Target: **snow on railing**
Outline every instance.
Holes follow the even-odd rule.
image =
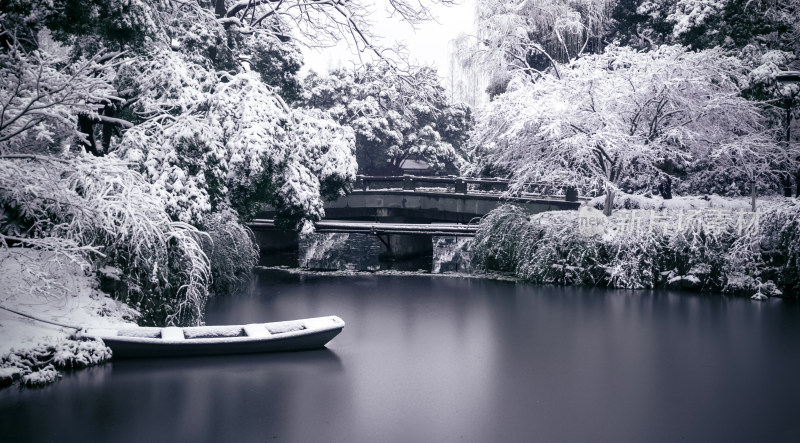
[[[459,194],[467,194],[471,192],[482,193],[503,193],[509,191],[510,180],[499,178],[477,178],[448,176],[444,177],[438,176],[414,176],[410,175],[396,176],[372,176],[358,175],[353,189],[364,191],[372,189],[386,189],[397,188],[414,191],[420,188],[433,188]],[[543,183],[527,183],[521,187],[522,193],[527,194],[562,196],[568,201],[578,201],[577,191],[572,188]]]

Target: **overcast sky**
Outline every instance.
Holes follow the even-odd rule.
[[[383,8],[382,2],[377,1],[373,14],[374,32],[384,37],[382,44],[388,46],[395,42],[404,42],[412,57],[420,64],[436,66],[441,77],[446,78],[450,68],[450,42],[460,34],[473,32],[475,0],[463,0],[461,4],[450,7],[434,5],[433,13],[438,22],[428,22],[418,26],[416,30],[408,24],[394,18],[390,18]],[[351,67],[353,61],[358,63],[358,56],[353,54],[351,49],[344,44],[323,50],[304,49],[305,66],[303,72],[313,70],[323,73],[338,66]]]

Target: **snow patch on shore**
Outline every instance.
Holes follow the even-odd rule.
[[[135,326],[134,319],[139,315],[136,311],[124,304],[109,298],[97,289],[97,281],[94,275],[88,274],[81,263],[69,262],[48,252],[26,248],[0,248],[0,307],[9,309],[41,319],[75,327],[110,327]],[[66,340],[74,330],[34,320],[0,308],[0,358],[11,352],[20,353],[43,344],[55,344]]]

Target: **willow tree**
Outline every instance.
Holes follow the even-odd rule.
[[[462,58],[467,65],[477,65],[488,71],[491,78],[490,96],[502,92],[512,73],[519,73],[535,81],[547,70],[551,70],[560,77],[559,65],[579,58],[586,54],[601,52],[603,45],[601,39],[610,23],[610,15],[616,0],[527,0],[519,1],[491,0],[478,0],[476,7],[476,34],[472,36],[461,36],[459,44]]]

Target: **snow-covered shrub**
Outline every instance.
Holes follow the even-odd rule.
[[[667,254],[672,267],[663,270],[673,270],[676,277],[681,277],[686,281],[691,283],[691,287],[698,289],[713,290],[720,290],[725,282],[726,253],[733,242],[731,236],[727,235],[720,238],[707,235],[703,232],[695,233],[685,231],[677,233],[670,238]]]
[[[673,222],[668,230],[659,224],[651,230],[641,229],[633,230],[621,229],[622,213],[611,217],[616,227],[606,231],[605,235],[584,236],[578,231],[577,214],[573,212],[546,212],[529,217],[518,207],[503,206],[489,213],[482,221],[473,243],[474,256],[473,261],[477,269],[508,272],[528,281],[547,284],[576,284],[603,285],[620,288],[648,288],[663,286],[722,292],[748,296],[758,293],[770,296],[778,294],[797,294],[800,280],[800,206],[793,202],[768,206],[760,217],[761,222],[758,230],[746,230],[741,233],[728,232],[714,233],[699,231],[689,222],[677,230]],[[662,215],[669,217],[667,208]]]
[[[727,275],[726,283],[722,290],[723,293],[734,295],[748,295],[753,294],[758,291],[759,283],[757,279],[749,275],[738,272],[735,272]]]
[[[516,274],[524,279],[539,283],[566,284],[594,284],[600,281],[602,274],[602,269],[598,267],[598,254],[602,253],[595,238],[584,237],[577,235],[576,214],[565,212],[556,212],[533,216],[527,226],[522,229],[521,241],[516,250]]]
[[[652,288],[659,284],[660,272],[669,266],[667,255],[669,238],[665,235],[661,229],[656,229],[651,232],[645,231],[615,235],[611,239],[601,242],[606,252],[599,257],[606,261],[605,267],[609,286],[620,288]]]
[[[226,294],[234,291],[249,279],[252,270],[258,260],[258,247],[251,231],[239,222],[235,214],[229,210],[212,214],[206,217],[204,228],[209,237],[202,240],[203,250],[209,258],[212,277],[212,283],[210,289],[212,294]]]
[[[780,205],[766,208],[760,218],[760,231],[763,235],[759,244],[762,251],[762,256],[765,263],[764,271],[765,279],[774,280],[779,286],[783,287],[786,295],[800,295],[800,204],[795,201],[790,201]]]
[[[515,272],[517,265],[517,248],[521,247],[523,230],[528,222],[528,215],[519,207],[508,205],[504,205],[488,213],[481,221],[474,238],[474,253],[473,262],[477,269],[502,271],[507,272]],[[529,237],[527,241],[536,243],[537,238]]]
[[[42,386],[56,381],[61,375],[57,370],[64,369],[82,368],[102,363],[109,360],[112,355],[110,348],[106,347],[102,341],[91,340],[87,341],[66,340],[53,344],[42,344],[30,349],[12,352],[0,357],[0,368],[4,368],[21,376],[21,382],[23,386],[30,387]]]
[[[36,370],[22,376],[22,382],[25,387],[40,387],[54,382],[62,375],[51,365],[46,365],[48,366]]]
[[[750,211],[750,201],[740,198],[734,198],[711,194],[705,195],[675,196],[671,199],[664,199],[658,195],[640,195],[630,194],[619,192],[615,198],[613,205],[614,209],[635,209],[644,210],[667,211],[719,209],[738,211]],[[603,209],[604,195],[590,199],[586,204],[597,209]]]
[[[514,273],[524,279],[539,283],[570,284],[596,284],[602,279],[603,269],[598,266],[600,249],[597,239],[577,236],[576,213],[548,213],[536,215],[531,218],[518,206],[504,205],[488,214],[479,225],[473,244],[473,263],[477,269],[488,270],[495,270]]]
[[[83,368],[101,363],[110,359],[112,355],[110,348],[106,347],[102,341],[96,340],[84,340],[78,341],[72,340],[68,340],[51,347],[55,350],[51,362],[58,368]]]

